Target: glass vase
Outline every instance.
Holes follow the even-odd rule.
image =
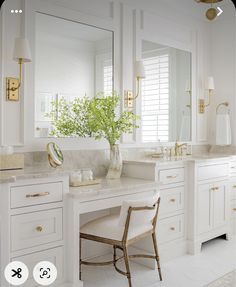
[[[122,170],[122,159],[119,147],[119,145],[117,144],[110,146],[110,163],[108,171],[106,178],[111,179],[116,179],[120,178]]]

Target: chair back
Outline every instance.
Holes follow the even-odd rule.
[[[121,208],[119,222],[119,226],[121,226],[125,227],[124,233],[124,237],[127,237],[129,229],[136,228],[144,227],[146,226],[148,227],[153,226],[153,229],[155,229],[159,207],[160,199],[159,193],[154,194],[156,195],[140,200],[131,200],[123,201]]]

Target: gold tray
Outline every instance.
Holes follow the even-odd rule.
[[[93,179],[95,180],[81,181],[70,183],[70,186],[75,187],[86,186],[99,184],[101,183],[101,179]]]

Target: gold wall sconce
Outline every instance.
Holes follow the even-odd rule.
[[[124,91],[125,105],[126,108],[133,108],[134,104],[134,100],[139,96],[140,92],[140,81],[145,78],[145,71],[144,66],[142,61],[136,61],[134,67],[134,73],[136,81],[136,88],[137,92],[135,96],[134,97],[133,92],[128,90]]]
[[[19,78],[7,77],[6,80],[6,97],[8,101],[19,101],[19,88],[21,87],[22,81],[22,76],[23,64],[29,62],[31,62],[31,54],[29,44],[27,39],[23,38],[16,38],[15,41],[14,51],[13,55],[13,59],[18,62],[19,66]]]
[[[200,99],[199,102],[199,113],[205,113],[205,108],[209,106],[211,101],[211,96],[213,95],[215,87],[214,86],[214,78],[212,77],[208,77],[206,84],[206,88],[208,93],[208,102],[206,103],[204,99]]]

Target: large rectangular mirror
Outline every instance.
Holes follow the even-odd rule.
[[[46,115],[51,109],[51,105],[52,101],[60,100],[62,97],[69,101],[79,97],[93,97],[99,92],[103,92],[106,94],[111,94],[113,89],[113,32],[84,24],[67,20],[52,16],[39,13],[36,13],[35,50],[35,137],[48,137],[52,128],[50,120]]]
[[[145,71],[145,79],[142,80],[141,88],[142,94],[142,142],[172,142],[176,140],[181,141],[191,141],[191,53],[189,52],[144,40],[142,42],[142,59]]]

